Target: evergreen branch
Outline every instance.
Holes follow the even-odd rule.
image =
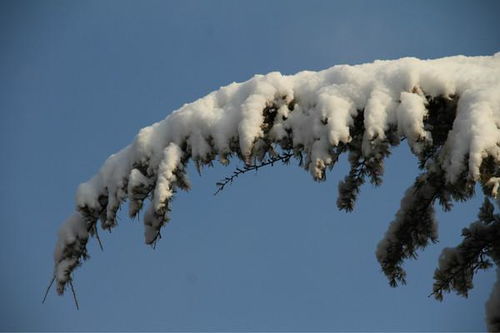
[[[450,276],[447,279],[435,284],[434,288],[432,293],[428,295],[429,298],[433,296],[437,299],[442,300],[442,294],[452,283],[460,274],[465,274],[467,269],[471,269],[473,276],[480,269],[486,269],[488,264],[487,260],[484,260],[483,255],[488,255],[483,247],[476,256],[479,257],[479,261],[471,267],[467,265],[461,265],[459,270],[456,271]]]

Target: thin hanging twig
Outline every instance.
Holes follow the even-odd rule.
[[[102,252],[103,250],[103,246],[101,240],[99,236],[98,229],[96,225],[94,225],[94,229],[96,237],[98,241],[99,246],[101,250]]]
[[[51,281],[46,289],[42,302],[42,304],[44,303],[48,295],[49,291],[55,280],[55,275],[54,275],[51,280]]]
[[[243,174],[247,172],[255,170],[256,171],[262,167],[269,165],[273,166],[277,162],[281,161],[286,164],[294,154],[292,153],[285,153],[277,156],[271,157],[267,160],[258,164],[249,165],[245,165],[241,170],[241,168],[237,168],[230,177],[226,177],[222,180],[216,183],[218,188],[214,195],[216,195],[223,190],[226,185],[232,183],[234,179]]]
[[[79,304],[77,298],[72,282],[72,280],[69,280],[69,282],[73,296],[74,300],[77,310],[79,310]]]
[[[154,250],[156,249],[156,245],[158,241],[158,240],[162,238],[161,233],[162,232],[158,231],[151,245]]]

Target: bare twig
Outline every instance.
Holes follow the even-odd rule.
[[[234,180],[236,178],[242,174],[251,171],[255,170],[256,171],[261,168],[265,166],[269,165],[273,166],[275,163],[280,161],[286,164],[294,154],[289,152],[278,155],[271,157],[264,161],[258,164],[246,165],[242,168],[238,168],[234,171],[232,175],[228,177],[226,177],[222,180],[216,183],[218,188],[214,195],[216,195],[224,189],[226,185],[231,184]]]
[[[50,289],[53,284],[55,280],[55,275],[54,275],[51,280],[51,281],[46,289],[42,302],[42,304],[44,303],[46,299]]]
[[[69,280],[69,282],[73,296],[74,300],[77,310],[79,310],[79,305],[75,291],[72,281],[73,280]]]
[[[158,240],[162,238],[161,233],[162,232],[158,231],[154,239],[153,240],[151,245],[154,250],[156,249],[156,245],[158,241]]]
[[[96,237],[98,241],[99,246],[101,250],[102,252],[103,250],[103,246],[101,240],[99,236],[98,229],[95,223],[94,225],[94,229]]]

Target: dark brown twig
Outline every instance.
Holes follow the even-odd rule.
[[[79,310],[79,305],[76,294],[74,288],[73,283],[72,285],[72,280],[69,280],[69,282],[73,296],[74,300],[77,310]]]
[[[42,304],[44,303],[48,295],[49,291],[55,280],[55,275],[54,275],[51,280],[51,281],[46,289],[42,302]]]
[[[103,250],[103,246],[101,240],[99,236],[98,229],[95,223],[94,225],[94,229],[96,237],[96,238],[98,241],[99,246],[101,250],[102,252]]]
[[[242,168],[238,168],[234,171],[232,175],[228,177],[226,177],[222,180],[216,183],[218,188],[214,195],[216,195],[223,190],[225,186],[232,183],[234,179],[243,174],[247,172],[255,170],[256,171],[261,168],[265,166],[269,165],[273,166],[276,162],[282,161],[283,163],[287,163],[294,154],[288,152],[279,155],[271,157],[264,161],[258,164],[246,165]]]

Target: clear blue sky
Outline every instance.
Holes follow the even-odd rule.
[[[237,165],[206,170],[201,177],[191,171],[192,192],[177,196],[171,220],[156,251],[143,244],[143,223],[123,217],[112,235],[100,233],[106,250],[101,254],[93,239],[90,243],[91,258],[74,276],[81,309],[76,311],[70,294],[57,298],[53,289],[44,305],[40,301],[52,274],[52,254],[58,226],[73,211],[75,187],[95,173],[107,156],[128,144],[139,129],[163,118],[172,110],[230,82],[246,80],[254,74],[275,71],[291,74],[304,69],[317,70],[343,63],[353,64],[410,56],[432,58],[453,55],[490,55],[500,50],[500,2],[492,1],[124,1],[0,1],[0,120],[1,174],[0,211],[0,330],[364,330],[484,330],[484,305],[494,280],[494,271],[478,274],[469,300],[449,294],[442,303],[427,297],[432,288],[432,275],[442,248],[458,243],[461,229],[474,220],[481,198],[459,205],[450,213],[439,212],[441,242],[422,251],[418,260],[407,262],[408,285],[390,289],[373,253],[398,207],[401,195],[417,174],[415,161],[403,144],[387,163],[385,182],[378,190],[365,185],[354,213],[339,213],[335,207],[337,183],[348,172],[344,160],[322,184],[314,183],[308,174],[296,166],[263,169],[257,176],[248,174],[214,198],[215,183]]]

